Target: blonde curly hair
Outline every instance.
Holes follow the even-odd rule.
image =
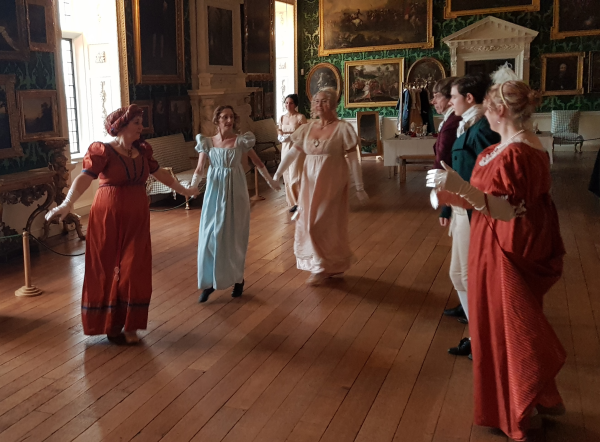
[[[311,118],[317,118],[315,111],[316,98],[319,94],[323,94],[326,96],[327,100],[332,108],[333,108],[334,112],[337,105],[337,93],[335,89],[330,87],[328,87],[320,90],[312,97],[311,102]]]

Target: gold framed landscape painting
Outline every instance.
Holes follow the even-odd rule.
[[[542,54],[542,78],[541,85],[542,94],[546,96],[553,95],[580,95],[584,93],[583,82],[583,73],[585,52],[575,52],[571,53]]]
[[[58,100],[57,91],[53,90],[23,90],[18,92],[18,101],[20,117],[21,141],[34,141],[47,138],[52,138],[60,136],[58,120]]]
[[[453,0],[446,0],[446,6],[444,16],[446,19],[459,17],[459,16],[497,13],[506,12],[528,12],[540,10],[540,0]]]
[[[349,61],[345,62],[345,107],[350,108],[395,106],[399,98],[401,86],[404,76],[404,58],[399,58],[395,59]]]
[[[324,56],[332,54],[414,48],[434,48],[434,39],[432,33],[432,27],[433,19],[432,14],[433,0],[414,0],[410,2],[403,0],[319,0],[320,33],[319,56]]]
[[[551,39],[562,39],[568,37],[572,37],[600,35],[600,2],[597,0],[554,0],[554,22],[551,31]]]

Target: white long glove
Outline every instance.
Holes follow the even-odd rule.
[[[189,188],[198,188],[198,186],[201,182],[205,181],[206,177],[202,174],[198,174],[194,173]]]
[[[278,137],[278,141],[282,143],[288,141],[290,139],[290,135],[292,134],[279,134]]]
[[[45,216],[46,221],[50,221],[54,216],[59,215],[59,222],[63,221],[66,216],[72,211],[74,203],[81,196],[72,186],[67,195],[61,204],[54,208],[49,211]]]
[[[285,171],[292,165],[295,160],[299,158],[301,154],[300,150],[294,147],[287,152],[283,157],[280,163],[278,168],[273,177],[273,180],[279,182],[279,180]]]
[[[266,167],[264,165],[261,167],[257,167],[258,172],[261,174],[267,183],[272,189],[277,191],[281,190],[281,187],[278,181],[273,179],[270,175]]]
[[[492,218],[504,221],[511,221],[516,215],[515,209],[508,200],[493,195],[487,194],[472,186],[460,177],[460,175],[449,166],[448,167],[442,160],[441,164],[444,170],[438,169],[428,170],[426,187],[434,188],[437,191],[444,190],[459,195],[467,201],[477,210],[484,213],[489,214]],[[487,197],[487,206],[486,208],[486,195]]]
[[[347,153],[347,159],[351,174],[352,174],[356,190],[357,197],[362,204],[365,204],[369,199],[368,195],[364,190],[364,186],[362,174],[362,169],[358,158],[358,154],[355,149]]]

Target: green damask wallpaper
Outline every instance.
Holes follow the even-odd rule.
[[[450,20],[444,20],[444,0],[433,0],[433,32],[435,43],[434,49],[412,49],[329,55],[325,57],[318,57],[319,33],[319,0],[299,0],[298,5],[298,69],[304,69],[305,75],[299,75],[299,94],[302,98],[301,109],[308,115],[310,106],[305,90],[306,75],[313,66],[321,62],[328,62],[336,66],[344,78],[344,61],[394,58],[405,57],[405,72],[418,59],[424,57],[435,57],[445,65],[448,75],[450,70],[450,56],[448,48],[441,40],[447,36],[482,19],[486,15],[468,16]],[[531,45],[530,78],[531,86],[539,89],[541,77],[541,54],[552,53],[600,50],[600,39],[596,37],[577,37],[560,40],[550,40],[550,32],[553,22],[553,0],[541,0],[541,8],[539,12],[529,13],[505,13],[493,15],[507,21],[538,31],[538,35]],[[578,96],[546,97],[539,111],[548,112],[554,109],[578,109],[582,111],[591,111],[600,110],[600,94],[587,94]],[[393,107],[377,108],[361,108],[345,109],[342,98],[337,114],[345,118],[355,117],[357,111],[378,110],[381,115],[389,117],[398,115]],[[587,66],[585,67],[584,86],[587,85]]]
[[[16,61],[0,60],[0,74],[7,75],[15,75],[16,79],[15,90],[41,89],[52,90],[56,90],[56,81],[54,59],[54,54],[45,52],[31,52],[29,60],[25,61]],[[0,160],[0,175],[19,172],[39,168],[46,167],[51,160],[46,152],[41,148],[37,142],[26,142],[22,144],[24,156]]]

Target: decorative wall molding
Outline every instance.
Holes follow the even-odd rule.
[[[515,59],[514,70],[523,81],[529,82],[529,70],[530,44],[539,32],[490,16],[489,16],[441,40],[450,48],[451,60],[451,75],[456,76],[463,76],[465,72],[465,62],[469,61],[511,58]]]

